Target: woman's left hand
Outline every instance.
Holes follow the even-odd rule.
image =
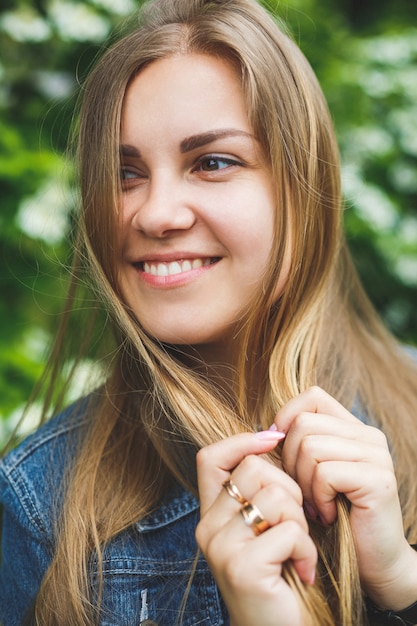
[[[313,387],[290,401],[281,409],[275,420],[276,429],[287,433],[283,449],[282,458],[285,469],[299,485],[303,493],[306,511],[311,515],[317,513],[324,524],[331,524],[337,517],[336,500],[338,494],[344,494],[351,504],[350,521],[355,543],[363,589],[381,608],[403,609],[417,600],[417,554],[409,545],[404,535],[402,517],[395,474],[385,435],[378,429],[362,423],[322,389]]]

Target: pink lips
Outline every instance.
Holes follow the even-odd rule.
[[[219,260],[219,258],[199,257],[197,258],[185,258],[167,261],[155,260],[149,260],[139,263],[134,264],[139,271],[143,281],[155,287],[170,287],[184,284],[190,282],[195,278],[213,267]]]

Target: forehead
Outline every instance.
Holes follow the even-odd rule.
[[[227,60],[209,55],[195,54],[174,55],[154,62],[147,66],[131,81],[124,99],[122,115],[122,134],[140,131],[144,132],[151,128],[161,130],[186,129],[186,135],[221,127],[227,128],[237,126],[243,130],[250,130],[243,91],[238,74],[232,64]]]

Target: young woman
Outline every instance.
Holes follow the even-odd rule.
[[[102,386],[48,422],[5,458],[0,469],[0,491],[3,510],[0,615],[3,625],[157,625],[308,626],[417,623],[417,554],[410,545],[417,541],[416,424],[417,395],[416,367],[381,324],[361,288],[343,239],[339,162],[333,129],[323,96],[306,59],[262,7],[252,0],[154,0],[142,11],[139,24],[103,56],[84,85],[78,133],[82,201],[69,302],[79,307],[77,288],[89,280],[108,317],[114,343]],[[54,353],[50,387],[52,397],[64,341],[71,324],[67,307]],[[77,340],[88,350],[88,329]]]

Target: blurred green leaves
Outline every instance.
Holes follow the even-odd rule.
[[[32,0],[4,0],[0,9],[0,317],[0,440],[5,437],[39,376],[65,292],[69,251],[67,241],[76,194],[72,186],[71,164],[65,154],[77,90],[108,33],[138,5],[139,0]],[[290,26],[291,31],[318,74],[335,120],[343,161],[343,179],[346,201],[346,223],[350,244],[368,292],[391,328],[404,340],[417,343],[417,27],[417,3],[368,0],[366,5],[358,0],[265,0]],[[81,378],[92,374],[91,364],[85,363]]]

